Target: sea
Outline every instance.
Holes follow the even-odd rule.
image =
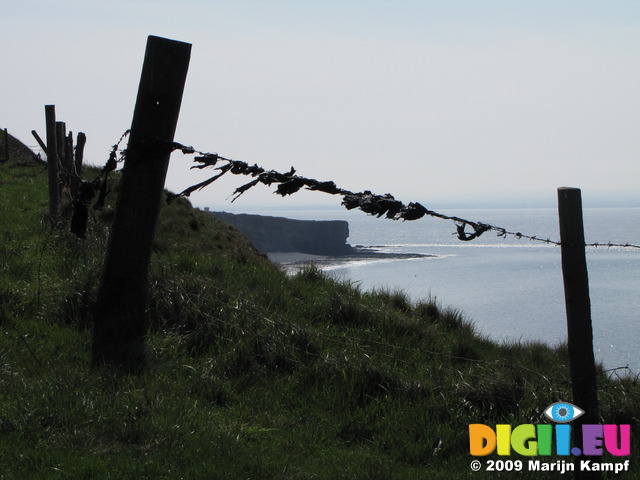
[[[421,253],[430,257],[403,259],[383,258],[331,263],[322,268],[337,278],[352,282],[364,289],[380,289],[403,292],[416,302],[432,299],[444,307],[455,309],[474,325],[477,332],[498,342],[539,342],[556,345],[566,342],[567,333],[560,246],[509,235],[504,238],[490,231],[471,241],[458,241],[455,222],[429,217],[414,221],[397,221],[371,216],[359,211],[312,209],[291,211],[282,210],[272,214],[290,218],[320,220],[346,220],[350,224],[348,243],[390,253]],[[640,375],[640,248],[599,246],[586,248],[595,357],[612,374]],[[559,241],[558,213],[556,208],[515,209],[517,208],[488,209],[442,210],[444,214],[493,225],[538,238]],[[640,245],[640,208],[585,208],[583,212],[586,243]]]

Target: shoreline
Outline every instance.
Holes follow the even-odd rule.
[[[305,267],[313,264],[322,269],[330,267],[337,267],[349,263],[355,263],[367,261],[403,260],[410,259],[436,257],[437,255],[413,253],[397,253],[381,252],[374,247],[359,247],[354,247],[352,252],[341,255],[320,255],[308,254],[297,252],[267,252],[266,254],[270,261],[281,267],[289,273],[295,273]]]

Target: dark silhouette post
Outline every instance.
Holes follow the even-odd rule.
[[[56,121],[57,148],[58,166],[59,188],[59,195],[62,195],[62,188],[65,183],[67,173],[66,162],[66,122]]]
[[[47,156],[48,156],[46,144],[43,141],[39,135],[35,130],[32,130],[31,132],[33,136],[38,143],[40,147]]]
[[[573,402],[586,412],[574,422],[577,439],[573,444],[582,445],[580,428],[582,424],[599,424],[599,419],[595,362],[593,348],[593,338],[588,279],[585,249],[585,241],[582,209],[581,192],[579,188],[560,187],[558,191],[558,200],[563,277],[564,282],[571,378],[573,398]],[[599,472],[582,472],[576,469],[576,479],[601,479]]]
[[[58,166],[59,188],[60,201],[64,202],[64,188],[68,186],[70,178],[69,159],[68,135],[66,129],[66,123],[58,121],[56,123],[58,155]],[[62,209],[64,210],[66,206],[62,205]]]
[[[4,149],[4,162],[8,162],[9,160],[9,137],[8,130],[6,127],[4,130],[4,144],[5,142]]]
[[[78,193],[78,189],[81,181],[83,161],[84,149],[86,142],[86,135],[82,132],[78,132],[75,150],[75,156],[73,165],[73,169],[71,183],[71,194],[73,199],[77,198]]]
[[[128,371],[136,371],[144,366],[144,338],[146,331],[147,279],[156,225],[162,200],[162,194],[190,58],[191,44],[150,36],[148,39],[124,166],[102,279],[99,291],[95,316],[93,344],[93,366],[104,364],[123,368]]]
[[[64,162],[66,173],[66,181],[63,187],[70,187],[73,176],[74,169],[73,148],[73,135],[70,131],[65,138]]]
[[[49,198],[49,209],[51,222],[54,223],[57,221],[59,205],[59,187],[57,149],[57,135],[56,122],[55,105],[45,105],[45,111],[46,127],[47,149],[48,182]]]

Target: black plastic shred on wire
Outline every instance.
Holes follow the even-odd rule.
[[[120,145],[125,138],[130,132],[128,129],[120,138],[118,142],[113,146],[108,159],[98,176],[92,181],[81,180],[76,196],[72,201],[72,209],[73,209],[70,226],[70,231],[79,238],[85,238],[88,223],[89,207],[98,189],[99,193],[98,199],[92,208],[95,210],[103,209],[108,192],[108,188],[109,174],[117,169],[118,164],[124,160],[123,155],[119,160],[117,154]]]
[[[354,192],[337,187],[333,181],[320,181],[296,175],[296,170],[292,167],[288,173],[281,173],[244,162],[223,157],[216,153],[205,153],[179,143],[172,143],[173,150],[179,150],[186,154],[197,154],[193,161],[199,164],[190,168],[202,169],[212,167],[220,172],[204,181],[187,188],[178,194],[170,194],[168,201],[179,197],[186,196],[211,184],[228,172],[235,174],[256,177],[251,181],[237,188],[232,195],[234,201],[247,191],[260,183],[267,185],[278,184],[275,193],[284,196],[291,195],[304,188],[308,190],[343,196],[341,204],[349,210],[357,208],[368,214],[380,217],[384,216],[389,219],[411,221],[419,219],[426,215],[455,221],[457,226],[456,231],[458,238],[463,241],[470,241],[491,230],[497,231],[499,236],[510,234],[505,229],[456,217],[447,216],[430,210],[417,202],[412,202],[407,205],[396,199],[390,194],[378,195],[370,191]],[[219,162],[225,162],[222,166],[217,166]],[[469,226],[472,231],[466,231]]]
[[[368,214],[395,220],[413,221],[428,216],[453,221],[456,225],[456,235],[460,241],[472,241],[488,231],[493,231],[500,237],[513,236],[518,239],[526,239],[557,246],[561,246],[560,242],[508,230],[504,228],[480,222],[471,221],[460,217],[447,215],[430,210],[417,202],[412,202],[406,205],[389,194],[379,195],[367,190],[363,192],[354,192],[340,188],[332,181],[320,181],[296,175],[296,170],[292,167],[289,172],[285,173],[264,169],[256,164],[250,165],[246,162],[230,159],[215,153],[207,153],[177,142],[156,142],[153,152],[161,151],[164,153],[179,150],[186,155],[195,155],[193,169],[215,168],[219,173],[176,194],[168,194],[167,202],[180,197],[188,197],[192,193],[208,186],[227,173],[255,177],[234,190],[232,202],[236,200],[244,193],[260,183],[267,185],[278,184],[274,193],[283,196],[291,195],[303,189],[342,196],[342,205],[349,210],[357,208]],[[588,243],[585,247],[624,247],[640,249],[640,245],[613,243]],[[129,131],[122,135],[112,152],[113,159],[120,144]],[[122,156],[126,157],[126,149]],[[466,231],[468,226],[472,231]],[[154,144],[150,141],[144,143]]]

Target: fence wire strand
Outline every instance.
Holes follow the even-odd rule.
[[[417,220],[425,216],[433,217],[455,222],[457,238],[462,241],[472,241],[488,231],[495,231],[498,237],[506,238],[507,236],[559,246],[562,242],[511,231],[502,227],[441,213],[428,209],[418,202],[410,202],[407,206],[390,194],[379,195],[367,190],[360,192],[354,192],[339,187],[332,181],[321,181],[297,175],[295,167],[286,173],[265,169],[256,164],[251,165],[246,162],[227,158],[215,153],[208,153],[174,142],[171,146],[172,151],[179,150],[186,155],[193,154],[196,165],[190,167],[196,169],[215,168],[219,173],[176,194],[171,194],[169,200],[179,197],[187,197],[192,193],[207,187],[227,173],[255,177],[252,181],[238,187],[233,193],[232,203],[250,189],[261,183],[268,186],[277,184],[275,193],[282,196],[291,195],[303,189],[342,196],[342,205],[349,210],[357,208],[370,215],[395,220]],[[625,243],[587,243],[585,247],[615,247],[640,249],[640,245]]]
[[[445,214],[428,209],[418,202],[403,203],[390,194],[379,195],[367,190],[360,192],[354,192],[337,186],[334,181],[322,181],[297,175],[294,166],[286,173],[266,169],[258,165],[228,158],[215,153],[208,153],[177,142],[155,142],[147,141],[144,146],[151,148],[154,155],[180,151],[185,155],[194,155],[192,169],[213,168],[219,172],[203,181],[186,188],[178,194],[169,194],[168,201],[181,197],[188,197],[194,192],[204,189],[229,172],[235,175],[251,176],[253,180],[236,188],[232,195],[232,203],[249,190],[259,184],[269,186],[277,184],[275,193],[283,197],[294,194],[303,189],[342,196],[342,204],[347,210],[358,209],[370,215],[394,220],[413,221],[427,216],[455,222],[455,233],[460,241],[470,241],[480,237],[484,232],[493,231],[499,238],[514,237],[561,247],[560,241],[510,230],[504,227]],[[91,182],[95,189],[104,174],[98,205],[104,205],[108,173],[116,169],[118,164],[126,158],[127,149],[121,150],[120,145],[130,132],[127,129],[113,147],[109,158],[99,178]],[[640,249],[640,245],[631,243],[598,242],[585,244],[585,247],[628,248]],[[116,156],[120,149],[120,157]]]

